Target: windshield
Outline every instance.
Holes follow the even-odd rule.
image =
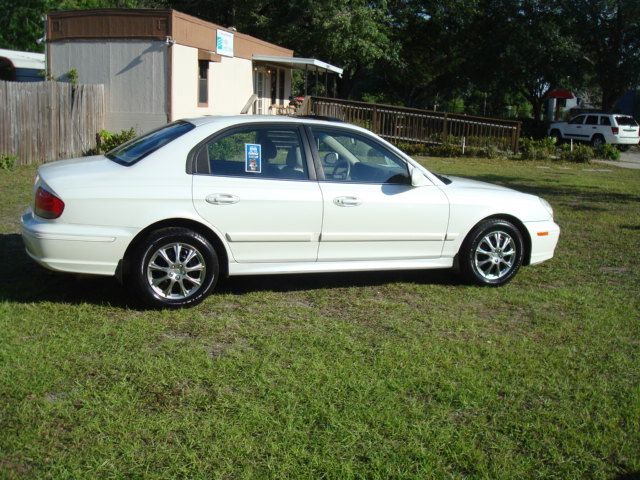
[[[638,124],[634,119],[633,117],[627,116],[615,116],[616,120],[619,126],[637,126]]]
[[[167,125],[136,138],[112,150],[106,154],[107,158],[123,165],[128,166],[133,164],[194,128],[193,124],[183,121],[179,121]]]

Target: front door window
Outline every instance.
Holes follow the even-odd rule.
[[[312,128],[314,138],[326,181],[332,181],[361,183],[396,184],[407,184],[411,182],[406,162],[376,142],[354,133],[328,129]]]

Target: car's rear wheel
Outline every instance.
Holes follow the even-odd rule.
[[[218,258],[214,248],[208,240],[197,232],[184,228],[169,227],[153,232],[135,247],[131,255],[130,272],[130,284],[139,299],[147,305],[154,307],[176,308],[197,305],[211,292],[217,282],[219,271]]]
[[[510,281],[516,274],[522,264],[524,256],[524,244],[522,235],[517,227],[510,222],[502,219],[488,219],[478,224],[466,238],[459,253],[459,260],[461,273],[467,281],[480,285],[493,286],[500,286]]]
[[[595,149],[599,148],[606,143],[604,138],[601,134],[597,134],[592,137],[591,142],[591,146]]]

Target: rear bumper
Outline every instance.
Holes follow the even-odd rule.
[[[560,231],[560,227],[550,219],[549,221],[531,222],[526,222],[525,225],[529,233],[531,240],[531,246],[530,265],[536,264],[552,258],[559,239]]]
[[[126,249],[135,234],[135,231],[119,227],[112,227],[66,224],[39,219],[29,208],[21,217],[22,238],[28,255],[41,265],[51,270],[57,271],[101,275],[114,275],[119,261],[123,258]]]
[[[611,141],[609,143],[621,145],[637,145],[639,142],[639,137],[629,137],[613,136]]]

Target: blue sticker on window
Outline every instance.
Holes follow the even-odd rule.
[[[245,144],[245,171],[251,173],[261,173],[261,144]]]

